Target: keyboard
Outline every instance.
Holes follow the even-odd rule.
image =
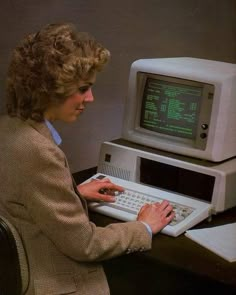
[[[163,201],[164,199],[169,201],[175,212],[175,217],[162,231],[162,233],[175,237],[176,237],[183,233],[187,230],[200,222],[210,216],[211,212],[211,204],[201,201],[182,195],[136,183],[100,173],[98,173],[84,182],[88,182],[91,180],[99,180],[107,177],[114,183],[123,187],[125,191],[121,192],[115,191],[113,193],[116,199],[115,203],[99,202],[89,202],[89,209],[122,221],[129,221],[136,220],[138,212],[143,205],[148,203],[149,204]],[[110,192],[102,189],[102,193],[109,194]]]

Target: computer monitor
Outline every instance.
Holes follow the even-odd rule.
[[[122,138],[139,144],[166,151],[216,162],[222,161],[236,156],[236,64],[193,58],[178,57],[180,58],[173,58],[142,59],[136,61],[131,65],[129,81],[129,86],[125,110]]]

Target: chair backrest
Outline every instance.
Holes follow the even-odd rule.
[[[29,278],[28,266],[27,259],[23,244],[21,239],[15,227],[4,217],[0,216],[0,295],[20,295],[25,294],[28,286]]]

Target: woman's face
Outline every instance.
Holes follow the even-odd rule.
[[[92,102],[94,100],[91,88],[95,81],[96,77],[95,75],[89,79],[85,81],[82,81],[79,83],[78,92],[68,97],[62,104],[49,107],[46,111],[44,115],[45,119],[52,121],[59,120],[65,122],[72,122],[76,120],[80,114],[84,111],[85,107],[85,103]]]

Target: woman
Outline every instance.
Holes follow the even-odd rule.
[[[10,65],[7,80],[7,116],[3,116],[0,121],[0,179],[0,212],[16,226],[22,238],[27,252],[30,271],[30,282],[26,295],[74,294],[79,295],[102,295],[109,294],[109,288],[100,261],[126,253],[151,249],[151,236],[159,231],[173,219],[172,207],[165,200],[162,204],[146,205],[142,208],[136,221],[124,223],[111,224],[105,227],[97,227],[89,221],[86,200],[114,201],[114,197],[98,193],[103,188],[122,190],[122,188],[108,181],[95,181],[75,187],[65,155],[59,147],[61,138],[53,126],[53,121],[74,122],[84,109],[86,104],[93,101],[93,97],[91,88],[96,79],[96,75],[109,60],[110,52],[87,34],[77,32],[72,24],[51,24],[41,29],[38,33],[28,35],[14,51]]]

